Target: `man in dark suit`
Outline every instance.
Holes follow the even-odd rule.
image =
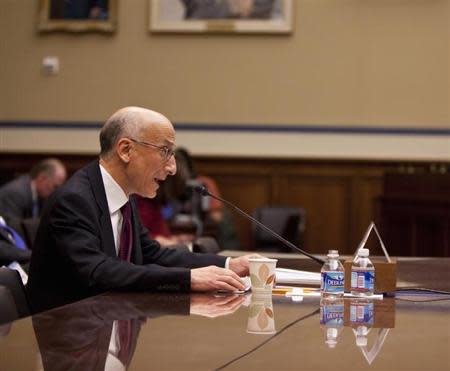
[[[173,249],[161,248],[158,242],[149,239],[147,230],[142,227],[132,194],[138,194],[145,197],[154,197],[161,182],[177,171],[173,153],[175,142],[175,131],[169,120],[159,113],[138,107],[126,107],[113,114],[103,127],[100,134],[100,159],[81,169],[49,199],[43,212],[31,259],[28,289],[32,309],[36,312],[74,301],[109,290],[206,291],[221,289],[228,290],[244,289],[240,276],[248,274],[248,256],[231,259],[215,255],[191,253],[183,249]]]
[[[138,341],[140,331],[143,325],[149,320],[169,315],[186,316],[193,314],[208,317],[216,317],[233,313],[241,306],[244,300],[244,296],[234,296],[218,297],[200,294],[182,295],[163,295],[127,293],[118,295],[113,293],[98,296],[84,300],[69,307],[60,308],[33,316],[32,321],[38,343],[43,365],[45,370],[125,370],[131,363]],[[152,346],[151,342],[141,348],[141,352],[151,351]],[[147,330],[147,337],[152,332]],[[158,334],[154,334],[156,341]]]
[[[52,158],[48,158],[35,165],[31,170],[29,175],[23,175],[0,187],[0,213],[4,218],[8,225],[16,227],[25,219],[36,218],[39,216],[41,206],[44,202],[56,188],[63,184],[66,178],[66,171],[64,166],[59,160]]]

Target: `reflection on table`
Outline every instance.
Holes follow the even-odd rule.
[[[116,293],[102,295],[14,322],[9,328],[3,328],[0,340],[0,363],[2,369],[36,369],[55,370],[78,369],[103,369],[112,365],[132,370],[151,369],[181,369],[185,370],[222,369],[230,370],[243,369],[318,369],[375,370],[418,369],[447,370],[449,363],[448,346],[450,339],[450,302],[446,300],[426,302],[410,302],[403,298],[386,298],[382,300],[346,299],[332,304],[315,297],[300,298],[279,296],[261,298],[254,295],[239,296],[219,295],[184,295],[141,293]],[[410,279],[429,287],[427,265],[441,272],[444,280],[450,258],[430,261],[422,260],[420,270],[410,272],[408,267],[417,268],[417,261],[400,262],[399,280],[405,282]],[[442,286],[444,282],[434,282]]]

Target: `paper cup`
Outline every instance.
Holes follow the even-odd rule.
[[[248,320],[247,327],[247,332],[253,334],[272,334],[276,332],[275,328],[274,311],[273,312],[272,297],[270,296],[260,296],[252,294],[251,302],[249,308]]]
[[[249,264],[250,276],[252,288],[252,293],[259,295],[272,295],[272,289],[275,283],[275,271],[276,267],[277,259],[261,258],[249,258]]]

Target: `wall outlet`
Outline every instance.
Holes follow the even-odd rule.
[[[42,63],[42,70],[45,75],[57,75],[59,72],[59,58],[55,56],[47,56],[43,58]]]

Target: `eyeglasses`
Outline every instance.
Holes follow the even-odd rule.
[[[131,138],[127,138],[132,141],[136,143],[147,147],[151,147],[159,149],[161,151],[163,158],[164,161],[169,161],[170,159],[174,154],[174,150],[166,146],[160,146],[156,145],[143,141],[139,141],[135,139]]]

